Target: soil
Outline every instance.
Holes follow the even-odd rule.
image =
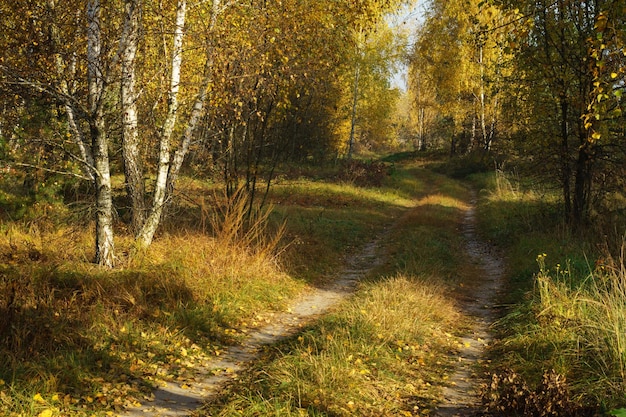
[[[448,378],[448,384],[443,391],[444,400],[432,415],[438,417],[460,416],[464,417],[476,415],[480,410],[480,386],[483,381],[484,376],[481,370],[486,360],[486,351],[493,338],[490,332],[490,327],[498,317],[497,302],[503,289],[504,273],[504,262],[502,257],[497,254],[493,246],[481,240],[477,234],[476,227],[475,200],[465,214],[462,230],[464,236],[468,261],[474,263],[476,268],[469,268],[474,276],[464,277],[464,281],[473,281],[475,285],[463,289],[463,295],[459,298],[461,310],[471,319],[472,324],[467,336],[461,339],[462,347],[456,356],[457,362],[456,371]]]
[[[139,407],[126,410],[120,417],[154,416],[158,417],[185,416],[200,408],[203,403],[211,399],[225,383],[236,378],[239,371],[259,357],[262,348],[292,335],[322,314],[327,313],[343,299],[354,292],[358,280],[383,261],[377,254],[381,237],[367,244],[362,251],[353,257],[348,268],[338,274],[337,280],[327,287],[316,289],[294,301],[285,313],[276,314],[272,323],[250,332],[240,346],[230,348],[218,358],[198,369],[193,382],[176,383],[170,382],[154,391],[152,400],[144,403]],[[431,415],[440,417],[471,416],[477,411],[479,403],[478,388],[482,380],[477,370],[484,359],[486,349],[492,339],[489,329],[496,317],[495,303],[502,285],[503,260],[488,245],[477,237],[475,211],[473,205],[465,213],[462,231],[465,238],[468,261],[474,263],[476,268],[468,269],[477,272],[475,277],[465,277],[465,281],[475,281],[476,285],[463,289],[463,294],[459,293],[461,308],[473,320],[470,332],[461,341],[463,346],[458,353],[456,370],[448,379],[449,385],[443,389],[444,400]]]

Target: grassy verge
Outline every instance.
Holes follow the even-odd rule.
[[[184,378],[192,367],[217,354],[223,345],[231,342],[265,312],[282,308],[289,297],[302,289],[303,284],[285,274],[265,247],[243,247],[231,242],[200,234],[185,234],[160,238],[148,251],[126,259],[125,266],[113,271],[102,271],[85,261],[90,241],[88,230],[72,230],[65,228],[42,232],[14,227],[4,235],[0,250],[5,261],[0,271],[3,298],[2,309],[2,338],[0,360],[0,409],[3,415],[39,415],[47,411],[53,415],[102,415],[142,399],[160,381]],[[119,239],[118,250],[133,251],[132,243]]]
[[[74,210],[54,198],[25,207],[19,203],[19,220],[5,215],[0,244],[0,414],[10,416],[55,416],[114,415],[116,411],[149,397],[151,389],[163,381],[185,381],[193,367],[219,354],[224,345],[235,343],[250,328],[271,319],[272,311],[284,309],[288,300],[311,285],[323,284],[343,263],[346,257],[394,222],[398,226],[389,232],[389,252],[398,260],[383,265],[346,309],[303,334],[301,340],[289,341],[308,353],[314,369],[326,362],[314,352],[337,352],[341,378],[373,380],[368,392],[346,399],[334,392],[335,383],[308,388],[326,390],[331,396],[323,400],[330,411],[343,407],[358,416],[360,406],[381,409],[378,398],[387,398],[396,410],[423,410],[435,396],[432,384],[445,378],[446,351],[456,348],[453,333],[458,330],[457,314],[443,294],[454,283],[457,243],[453,238],[464,190],[413,163],[390,169],[376,187],[304,177],[282,177],[269,197],[275,210],[261,215],[248,232],[241,232],[241,207],[214,211],[220,206],[212,187],[199,181],[183,180],[184,199],[151,248],[139,252],[121,223],[117,225],[118,269],[103,272],[89,262],[93,244],[88,205],[77,191],[72,197]],[[310,392],[309,397],[314,405],[318,394]],[[272,352],[268,352],[267,363],[275,361]],[[445,232],[434,231],[442,225],[448,225]]]
[[[443,288],[429,282],[420,282],[413,277],[397,276],[373,284],[365,285],[354,299],[342,306],[338,312],[329,316],[297,337],[267,351],[264,360],[257,364],[215,404],[198,415],[243,416],[267,415],[296,416],[378,416],[426,414],[439,393],[432,387],[441,384],[446,377],[446,353],[455,347],[452,336],[445,331],[454,328],[454,320],[458,315],[445,296]]]
[[[219,401],[198,414],[202,416],[245,416],[268,415],[295,416],[367,416],[428,415],[440,398],[440,387],[444,385],[451,367],[450,356],[459,346],[456,334],[463,332],[464,322],[448,292],[459,284],[459,268],[464,267],[460,237],[457,231],[469,192],[457,183],[417,165],[405,165],[389,179],[395,198],[390,206],[411,207],[398,215],[383,244],[387,262],[372,271],[353,298],[301,334],[277,346],[268,348],[262,361],[254,366],[224,392]]]
[[[559,218],[558,198],[550,191],[541,191],[537,186],[529,188],[510,181],[501,175],[480,177],[484,187],[479,212],[483,233],[506,250],[510,270],[509,313],[497,326],[502,339],[492,352],[497,359],[493,379],[485,398],[490,409],[510,415],[589,415],[625,405],[624,335],[626,331],[624,292],[625,273],[623,264],[599,249],[604,245],[591,230],[572,234]]]

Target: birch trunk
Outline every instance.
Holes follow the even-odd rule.
[[[165,206],[173,191],[181,168],[190,146],[193,135],[202,116],[212,75],[211,70],[213,66],[212,54],[209,50],[204,69],[204,77],[195,100],[190,117],[177,148],[172,152],[171,140],[178,113],[178,96],[182,63],[182,56],[187,0],[179,0],[177,9],[176,26],[173,45],[169,96],[168,97],[168,112],[164,123],[160,140],[159,161],[153,201],[151,210],[137,238],[140,245],[146,246],[150,245],[162,218]],[[221,10],[221,0],[213,0],[211,17],[208,30],[212,31],[215,26],[217,17]]]
[[[194,132],[202,116],[210,83],[212,78],[211,71],[213,64],[212,52],[209,50],[204,69],[204,78],[196,98],[189,121],[183,133],[179,147],[173,155],[169,169],[166,188],[168,196],[172,194],[181,168],[189,149]],[[211,18],[209,28],[211,32],[215,27],[218,16],[221,10],[221,0],[213,0]]]
[[[363,28],[359,26],[359,32],[357,36],[355,70],[353,85],[353,92],[351,114],[351,125],[348,146],[347,159],[351,159],[352,157],[355,140],[356,131],[357,113],[360,77],[361,63],[364,57],[364,53],[362,49],[363,39]]]
[[[89,0],[87,7],[87,62],[89,107],[90,113],[89,118],[90,132],[95,169],[96,207],[96,223],[95,262],[106,267],[112,267],[114,263],[113,218],[113,210],[108,149],[102,103],[105,83],[102,71],[101,54],[102,49],[101,32],[101,6],[99,0]]]
[[[192,138],[196,128],[202,116],[209,86],[211,79],[210,71],[209,70],[212,66],[212,59],[208,58],[205,67],[205,76],[195,101],[189,121],[182,136],[179,148],[174,153],[168,175],[167,184],[167,192],[170,196],[175,187],[176,182],[185,157],[188,153]]]
[[[125,0],[125,15],[119,53],[121,69],[121,87],[120,91],[122,119],[122,147],[126,190],[131,202],[131,209],[132,215],[131,226],[136,235],[141,229],[146,218],[144,173],[142,162],[138,130],[137,94],[136,89],[136,67],[135,63],[139,40],[139,27],[141,16],[141,0]]]
[[[180,84],[185,21],[187,8],[186,0],[180,0],[177,7],[176,22],[173,44],[170,82],[168,98],[168,110],[163,126],[160,139],[158,168],[154,192],[152,207],[137,236],[138,242],[144,246],[150,245],[160,223],[166,199],[168,178],[170,167],[171,139],[177,118],[178,108],[178,96]]]

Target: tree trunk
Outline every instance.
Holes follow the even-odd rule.
[[[140,148],[140,141],[138,131],[138,120],[137,103],[135,58],[137,53],[139,40],[139,27],[141,16],[141,0],[126,0],[124,24],[120,44],[121,86],[120,90],[122,121],[122,148],[126,190],[131,203],[131,227],[135,235],[139,232],[145,220],[146,212],[144,195],[145,191],[144,173]]]
[[[204,77],[193,106],[190,118],[183,133],[179,147],[176,150],[171,160],[167,179],[166,194],[168,199],[173,192],[181,168],[190,146],[193,135],[202,116],[209,86],[212,80],[212,76],[211,71],[213,67],[213,52],[209,51],[206,59],[204,70]],[[218,15],[221,11],[221,0],[213,0],[211,17],[209,31],[213,30],[216,24]]]
[[[74,107],[66,100],[64,103],[69,129],[72,139],[78,148],[79,153],[78,158],[82,163],[81,169],[85,177],[95,181],[94,171],[95,170],[93,157],[85,139],[84,133],[80,128],[77,121],[77,113]],[[76,54],[73,54],[69,62],[66,62],[58,51],[61,46],[61,42],[59,34],[59,29],[56,23],[56,16],[49,28],[50,35],[54,57],[55,67],[59,80],[59,90],[64,96],[69,97],[72,95],[66,77],[71,77],[76,76],[76,63],[77,59]],[[47,4],[48,12],[52,15],[56,15],[56,9],[57,6],[55,0],[48,0]]]
[[[90,0],[87,6],[87,19],[88,23],[87,34],[87,56],[88,90],[90,117],[90,132],[95,169],[96,207],[95,262],[106,267],[112,267],[114,263],[113,218],[113,210],[108,147],[102,103],[105,86],[104,77],[102,71],[101,53],[102,49],[101,38],[101,6],[99,0]]]
[[[571,169],[569,159],[569,146],[568,141],[569,137],[568,116],[568,101],[564,94],[560,98],[559,104],[560,116],[560,142],[561,178],[565,218],[569,221],[571,221],[572,210],[571,203],[571,191],[570,187]]]
[[[358,102],[359,85],[360,73],[360,64],[358,61],[356,64],[354,80],[353,91],[353,100],[351,114],[351,127],[348,148],[347,158],[350,159],[352,158],[354,144],[355,142],[356,126],[356,122]]]
[[[589,153],[589,145],[585,140],[585,144],[580,147],[576,164],[576,168],[574,188],[573,211],[573,218],[575,226],[580,226],[586,217],[589,209],[589,195],[591,187],[592,178],[591,161]]]
[[[479,50],[480,79],[480,123],[482,139],[483,147],[484,151],[489,149],[488,143],[489,143],[486,126],[486,114],[485,91],[485,76],[484,74],[485,70],[484,66],[483,49],[483,44],[481,43]]]
[[[185,157],[188,153],[192,138],[194,133],[203,113],[204,105],[206,101],[207,93],[211,79],[210,71],[209,70],[212,66],[213,61],[210,56],[207,60],[205,71],[205,77],[196,97],[191,116],[183,134],[180,144],[173,156],[169,169],[167,181],[167,196],[171,195],[175,187],[176,182]]]
[[[103,266],[110,268],[114,266],[113,214],[112,193],[107,142],[102,114],[91,124],[92,147],[95,163],[96,173],[95,177],[96,199],[96,245],[95,262]]]
[[[180,84],[184,35],[187,5],[185,0],[178,1],[172,53],[170,82],[168,98],[168,111],[163,126],[160,137],[158,165],[152,207],[137,237],[139,243],[144,246],[150,245],[161,221],[163,210],[166,200],[168,177],[170,166],[170,158],[171,138],[176,122],[178,111],[178,96]]]

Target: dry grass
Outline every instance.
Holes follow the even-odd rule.
[[[469,193],[465,187],[413,165],[410,174],[400,170],[395,180],[397,201],[408,208],[395,220],[384,241],[386,263],[370,272],[353,298],[345,302],[332,314],[294,338],[268,351],[265,359],[226,392],[219,403],[211,406],[199,415],[240,416],[272,415],[291,416],[373,416],[428,415],[440,398],[440,387],[444,384],[451,366],[450,353],[459,348],[457,336],[466,324],[449,294],[458,281],[459,269],[464,264],[462,242],[458,229]],[[351,213],[358,213],[358,208],[350,207]],[[406,204],[409,194],[414,198]]]
[[[626,371],[626,271],[622,261],[617,266],[596,268],[582,282],[566,267],[545,268],[545,254],[538,256],[540,271],[536,277],[535,300],[527,316],[517,317],[516,332],[505,339],[507,365],[513,369],[507,377],[493,376],[499,381],[496,387],[492,384],[489,394],[493,405],[512,412],[519,406],[547,410],[565,407],[569,410],[564,415],[581,416],[592,415],[595,410],[623,406]],[[549,375],[555,383],[547,384],[557,390],[548,396],[546,380]],[[532,415],[554,415],[528,412]],[[516,398],[517,405],[510,400]]]
[[[616,261],[607,254],[599,257],[599,248],[607,246],[607,242],[599,243],[593,228],[585,229],[585,233],[573,231],[563,222],[558,196],[539,187],[526,188],[498,173],[484,194],[479,211],[483,231],[507,251],[511,280],[510,313],[497,325],[503,339],[493,351],[498,357],[492,390],[490,404],[512,415],[555,415],[550,412],[561,406],[569,410],[558,415],[584,416],[626,404],[623,393],[626,374],[626,309],[624,304],[626,283],[623,261]],[[527,405],[526,414],[517,407]]]
[[[413,277],[398,276],[366,285],[355,298],[344,305],[339,312],[326,317],[313,327],[292,340],[268,353],[264,362],[260,364],[236,386],[226,402],[206,410],[208,415],[233,416],[253,416],[262,411],[265,415],[395,416],[400,415],[427,415],[438,397],[437,387],[446,377],[447,367],[443,359],[448,351],[456,347],[455,340],[448,332],[455,327],[459,314],[445,294],[444,288]]]
[[[385,188],[375,189],[302,180],[282,183],[269,197],[276,207],[275,211],[248,211],[245,198],[238,194],[230,201],[196,180],[184,190],[185,202],[172,210],[173,217],[148,249],[138,249],[120,222],[116,242],[118,268],[107,272],[91,264],[93,225],[81,217],[74,228],[64,225],[77,214],[38,208],[39,214],[8,224],[0,238],[0,293],[9,295],[0,302],[0,415],[37,416],[48,409],[58,416],[104,415],[140,400],[164,380],[185,380],[193,367],[216,355],[272,311],[282,309],[291,297],[306,288],[304,282],[317,284],[329,278],[349,254],[408,212],[391,234],[390,256],[398,255],[398,262],[386,264],[353,301],[295,339],[271,351],[249,381],[251,389],[225,401],[223,415],[258,414],[300,415],[301,409],[311,407],[314,413],[344,415],[423,413],[439,394],[432,388],[445,378],[447,354],[456,347],[454,333],[459,327],[458,313],[445,295],[458,263],[458,241],[453,237],[462,210],[463,188],[414,165],[410,172],[397,169]],[[435,188],[446,190],[434,195]]]
[[[96,415],[131,404],[149,392],[151,385],[185,376],[192,367],[219,353],[223,344],[233,342],[264,313],[282,309],[289,298],[303,289],[303,284],[291,278],[281,269],[279,260],[281,228],[268,229],[268,214],[260,212],[248,217],[242,209],[243,199],[225,204],[226,209],[211,215],[211,228],[218,232],[215,236],[191,230],[161,235],[149,249],[139,250],[131,238],[120,231],[116,240],[119,267],[111,271],[102,270],[89,262],[93,246],[92,225],[72,227],[50,224],[44,216],[37,221],[9,224],[0,238],[0,341],[0,414],[29,416],[53,409],[55,415]]]

